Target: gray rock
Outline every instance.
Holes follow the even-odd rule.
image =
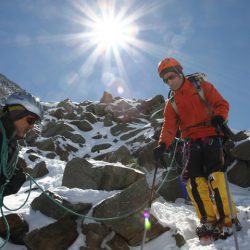
[[[131,128],[129,124],[124,123],[122,124],[118,124],[112,127],[110,131],[113,136],[117,136],[123,133],[127,132],[131,130],[133,130],[133,128]]]
[[[242,161],[238,160],[231,170],[229,170],[227,174],[228,176],[228,180],[232,183],[239,186],[244,188],[249,187],[250,187],[250,162],[248,161]]]
[[[45,151],[55,151],[55,146],[54,142],[52,138],[47,138],[49,139],[45,139],[41,141],[39,141],[35,143],[38,149]]]
[[[174,169],[175,170],[170,170],[170,171],[165,182],[160,184],[161,186],[161,187],[158,192],[166,201],[170,201],[175,202],[176,199],[179,198],[184,198],[183,192],[180,185],[180,181],[179,178],[180,172],[178,172]],[[163,180],[166,174],[167,174],[166,171],[162,177],[162,181]],[[157,189],[159,188],[158,186]]]
[[[39,159],[41,158],[37,155],[35,154],[31,154],[28,156],[29,160],[32,160],[30,161],[34,162]]]
[[[124,165],[130,164],[130,163],[134,162],[134,156],[133,158],[126,146],[121,146],[120,148],[115,151],[102,155],[98,155],[98,156],[94,158],[97,160],[101,160],[112,163],[120,162],[121,163]]]
[[[245,161],[250,161],[250,141],[248,140],[238,145],[233,149],[231,151],[232,156],[236,158],[237,159]]]
[[[155,161],[153,153],[153,149],[157,146],[158,143],[157,142],[153,142],[151,143],[150,143],[143,148],[140,148],[137,152],[137,163],[141,166],[150,171],[155,168]]]
[[[25,235],[29,230],[29,226],[27,222],[26,222],[21,214],[9,214],[5,216],[9,225],[10,231],[10,239],[12,243],[17,244],[24,244],[24,240],[23,239]],[[0,237],[1,237],[5,239],[7,235],[7,229],[2,217],[0,219]]]
[[[108,229],[105,225],[93,223],[92,223],[85,225],[84,223],[82,226],[82,231],[86,236],[86,244],[88,248],[93,249],[107,249],[103,247],[102,248],[102,244],[106,243],[106,245],[112,249],[119,250],[128,250],[130,249],[126,241],[117,235],[112,231]]]
[[[54,249],[66,250],[70,247],[77,238],[78,237],[77,226],[76,222],[70,219],[62,219],[58,221],[47,226],[42,228],[36,229],[28,233],[25,238],[25,245],[26,245],[28,249],[33,250],[56,250]]]
[[[100,103],[98,104],[91,104],[86,107],[86,111],[89,112],[94,113],[92,114],[99,116],[97,117],[101,117],[104,116],[106,112],[105,113],[105,109],[107,105],[108,104]]]
[[[113,123],[111,119],[109,117],[105,116],[103,123],[105,127],[109,127],[113,125]]]
[[[102,173],[100,168],[91,169],[93,165],[88,162],[87,160],[80,158],[75,158],[73,159],[67,163],[65,168],[62,181],[62,185],[67,187],[70,188],[93,189],[98,189],[98,184],[100,181],[102,177]]]
[[[62,107],[66,112],[71,113],[74,111],[75,107],[74,105],[68,97],[67,99],[66,99],[58,104],[57,107]]]
[[[102,223],[115,232],[128,242],[130,246],[135,246],[141,244],[142,239],[144,230],[143,213],[143,207],[146,207],[148,202],[149,196],[149,188],[145,177],[138,180],[138,181],[131,185],[123,191],[107,199],[101,203],[96,206],[93,211],[94,217],[103,218],[117,217],[121,216],[120,219],[104,221]],[[169,229],[161,226],[157,221],[154,216],[150,216],[150,220],[152,224],[152,227],[150,231],[148,231],[147,239],[149,240]]]
[[[71,188],[91,189],[112,191],[110,190],[118,190],[125,189],[144,176],[141,172],[134,170],[130,168],[121,167],[117,166],[107,165],[100,167],[95,167],[86,160],[79,158],[75,158],[68,162],[65,168],[64,174],[63,176],[62,185]]]
[[[50,115],[58,119],[60,119],[64,118],[65,112],[63,108],[59,108],[50,112]]]
[[[108,143],[102,143],[104,144],[99,144],[94,146],[91,148],[91,152],[94,153],[95,152],[100,153],[100,151],[110,148],[112,145]]]
[[[97,118],[90,112],[83,112],[80,117],[80,120],[86,120],[92,124],[96,123],[97,122]]]
[[[31,208],[36,211],[38,210],[39,211],[43,214],[58,220],[62,218],[67,217],[75,218],[75,215],[72,214],[68,212],[64,209],[62,208],[46,196],[46,193],[49,197],[50,197],[58,203],[63,206],[70,209],[75,212],[78,213],[83,214],[83,215],[88,213],[88,212],[92,206],[90,203],[83,203],[73,204],[64,199],[55,193],[48,191],[47,190],[45,195],[44,193],[34,199],[31,204]]]
[[[56,123],[54,122],[49,122],[44,130],[43,130],[41,134],[43,137],[47,137],[47,138],[56,136],[57,135],[62,135],[66,137],[68,136],[65,136],[67,132],[71,132],[74,131],[73,128],[66,124],[65,122],[61,121]]]
[[[73,121],[70,123],[76,126],[81,130],[87,132],[92,130],[93,128],[91,124],[86,120],[79,120],[81,121],[75,120],[77,121]]]
[[[105,91],[104,91],[103,95],[100,101],[100,103],[104,103],[109,104],[113,102],[113,98],[111,94]]]
[[[45,161],[40,161],[42,162],[37,163],[33,169],[32,173],[31,174],[32,177],[35,178],[39,178],[44,176],[49,173],[49,171],[46,165]]]

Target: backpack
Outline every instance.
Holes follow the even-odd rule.
[[[201,86],[202,82],[205,81],[205,76],[207,76],[203,73],[198,72],[188,75],[185,76],[194,86],[196,88],[197,92],[199,95],[202,101],[208,109],[209,110],[211,109],[210,106],[207,101],[205,97],[204,92]],[[168,94],[168,98],[174,110],[178,117],[179,114],[177,106],[174,99],[174,93],[171,89]]]

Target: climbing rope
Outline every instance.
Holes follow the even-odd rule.
[[[150,230],[151,224],[149,220],[151,212],[151,202],[153,201],[150,201],[150,204],[148,208],[147,207],[144,213],[144,221],[145,219],[144,226],[144,231],[141,246],[141,250],[145,249],[144,248],[144,246],[146,239],[146,235],[149,228]],[[165,182],[166,183],[172,181],[179,177],[180,176],[178,176],[171,180],[167,180],[168,178],[169,173],[173,170],[173,164],[175,160],[176,151],[178,144],[178,142],[181,140],[178,138],[176,138],[176,142],[175,144],[173,156],[171,160],[170,164],[168,168],[168,171],[163,180],[161,184],[155,192],[158,193],[160,189],[161,189]],[[156,162],[155,176],[158,166],[158,162]],[[153,199],[153,195],[152,193],[150,199]],[[154,180],[152,186],[153,189],[154,184]]]
[[[6,227],[7,236],[6,237],[4,244],[3,243],[0,247],[1,250],[4,247],[9,240],[10,234],[10,228],[7,220],[6,217],[3,212],[2,207],[3,207],[7,210],[12,211],[16,211],[24,207],[28,200],[30,196],[32,184],[32,182],[36,185],[49,200],[55,204],[69,213],[70,213],[80,218],[85,219],[89,219],[97,221],[108,221],[120,219],[125,218],[143,209],[147,203],[148,201],[144,203],[139,207],[126,213],[122,214],[118,214],[117,216],[111,217],[102,218],[96,217],[80,214],[64,206],[60,203],[51,197],[29,174],[25,173],[25,174],[28,178],[30,182],[29,192],[28,193],[27,197],[24,202],[21,206],[15,209],[12,209],[6,206],[3,202],[3,196],[4,190],[5,188],[8,183],[8,181],[3,185],[2,186],[0,192],[1,208],[1,212],[4,223]],[[167,182],[173,180],[167,180],[169,171],[171,170],[175,159],[176,151],[178,143],[177,139],[174,152],[169,168],[168,172],[162,182],[162,183],[156,191],[157,192],[159,191],[163,184]]]
[[[172,171],[174,169],[173,166],[175,159],[178,143],[182,140],[178,138],[176,138],[176,142],[175,144],[173,156],[171,160],[170,164],[168,168],[168,171],[163,180],[160,186],[157,188],[156,193],[158,193],[160,189],[161,189],[164,184],[165,183],[166,183],[176,180],[178,178],[179,178],[180,175],[178,175],[172,179],[170,180],[168,180],[168,176],[171,170]]]

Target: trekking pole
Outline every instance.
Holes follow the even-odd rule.
[[[239,250],[238,239],[237,240],[236,224],[236,218],[234,218],[232,203],[229,187],[227,175],[224,171],[224,176],[225,180],[226,188],[228,199],[229,206],[230,212],[230,217],[232,225],[234,238],[235,244],[235,249],[238,250]]]
[[[145,223],[144,221],[144,229],[143,238],[141,246],[141,250],[145,249],[144,248],[144,245],[146,240],[146,236],[148,227],[147,225],[148,225],[151,211],[151,207],[154,196],[155,190],[155,184],[157,172],[159,164],[159,160],[157,158],[155,165],[155,167],[153,179],[151,188],[150,197],[147,210],[146,208],[144,214]]]
[[[236,218],[234,218],[234,216],[232,202],[229,186],[228,182],[227,173],[225,172],[223,172],[224,174],[225,183],[226,187],[226,191],[228,200],[230,215],[230,217],[232,225],[233,232],[235,244],[235,249],[238,250],[239,250],[238,239],[237,240],[236,223]],[[218,126],[217,125],[216,130],[219,135],[219,131],[222,130],[225,134],[231,138],[234,134],[228,126],[224,123],[222,126]]]

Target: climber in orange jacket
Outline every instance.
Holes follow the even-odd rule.
[[[161,158],[165,150],[169,150],[170,145],[174,140],[178,129],[181,133],[181,138],[185,141],[184,145],[186,154],[188,158],[186,162],[186,171],[188,174],[188,179],[186,187],[189,196],[192,201],[201,224],[197,227],[196,232],[199,237],[219,232],[225,236],[232,234],[232,225],[230,215],[230,210],[224,173],[224,161],[222,143],[222,139],[223,133],[218,130],[228,118],[229,104],[220,94],[212,84],[206,81],[202,81],[201,86],[204,98],[201,97],[193,83],[184,76],[181,64],[173,58],[165,58],[158,64],[158,71],[159,75],[172,91],[173,95],[166,103],[164,114],[164,121],[160,135],[159,144],[154,150],[155,159]],[[236,219],[236,208],[232,201],[234,217]],[[212,201],[211,196],[213,197],[214,201]]]

